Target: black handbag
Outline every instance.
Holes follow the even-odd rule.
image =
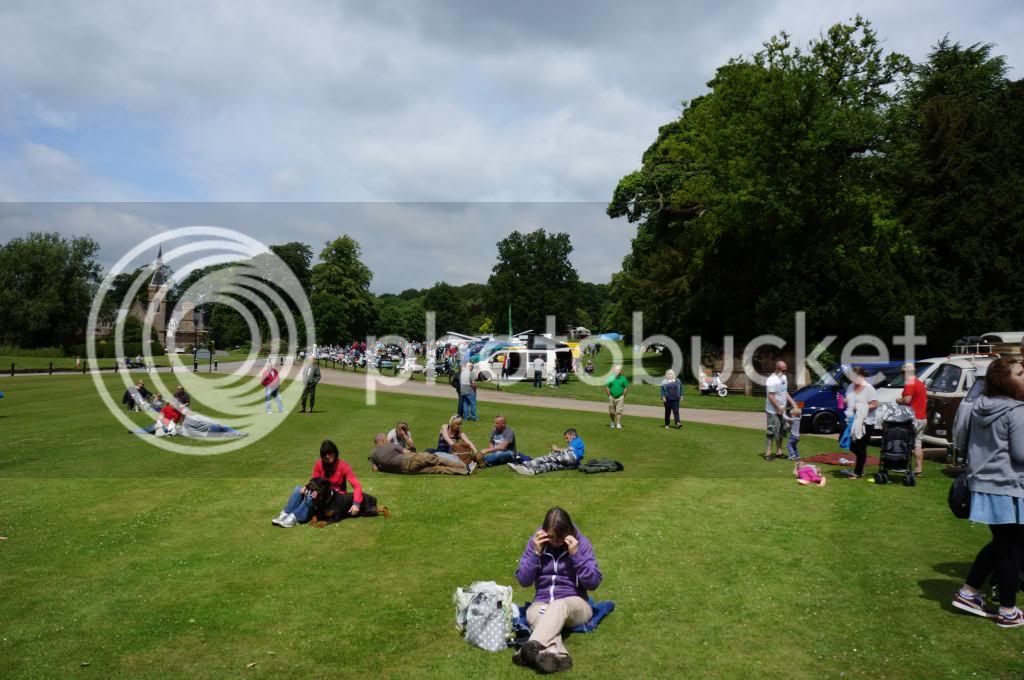
[[[960,519],[969,519],[971,508],[971,492],[968,485],[966,466],[956,478],[953,482],[948,495],[948,504],[954,516]]]
[[[948,495],[948,504],[953,515],[960,519],[968,519],[971,511],[971,492],[968,483],[967,477],[968,457],[971,427],[973,420],[973,413],[968,424],[968,430],[965,442],[964,461],[962,470],[953,482]]]

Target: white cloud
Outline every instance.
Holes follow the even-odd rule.
[[[771,35],[785,28],[801,44],[859,12],[872,19],[886,47],[919,59],[946,33],[965,44],[994,41],[1013,67],[1024,59],[1024,11],[1013,2],[885,2],[873,0],[743,2],[553,3],[477,3],[469,1],[338,3],[311,0],[134,4],[112,0],[87,3],[7,3],[0,6],[0,85],[7,96],[0,99],[0,200],[181,200],[184,186],[211,200],[438,201],[597,201],[591,215],[573,234],[583,277],[600,281],[619,266],[633,229],[601,217],[600,203],[608,200],[619,178],[636,168],[660,126],[678,115],[679,101],[700,95],[717,67],[736,55],[752,53]],[[352,229],[376,265],[390,265],[384,233],[424,254],[427,267],[407,275],[420,286],[426,279],[483,280],[490,268],[494,243],[515,226],[487,206],[448,213],[392,207],[356,221],[295,214],[286,239],[267,224],[254,229],[271,243],[297,238],[313,244]],[[433,245],[465,239],[489,255],[467,264]],[[139,164],[108,162],[135,156],[139,143],[153,148],[158,172],[138,172]],[[252,224],[239,210],[212,208],[211,216]],[[551,226],[552,211],[544,207],[535,214],[539,226]],[[122,139],[120,124],[142,132]],[[63,138],[92,144],[61,144]],[[519,207],[509,215],[532,215]]]

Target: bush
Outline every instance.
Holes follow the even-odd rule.
[[[66,356],[63,347],[44,347],[31,349],[5,345],[0,345],[0,356],[29,357],[56,358],[60,358]]]

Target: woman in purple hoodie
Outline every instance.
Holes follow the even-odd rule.
[[[521,557],[516,576],[522,586],[536,585],[536,595],[526,614],[532,633],[529,640],[513,657],[513,663],[550,673],[568,670],[572,667],[572,661],[563,643],[561,633],[563,629],[587,623],[593,615],[588,599],[587,591],[597,589],[603,578],[590,542],[574,525],[568,513],[560,507],[554,507],[547,512],[542,525],[530,538]]]

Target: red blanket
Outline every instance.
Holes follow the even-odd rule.
[[[832,465],[854,465],[855,461],[855,455],[849,452],[843,452],[841,453],[836,453],[820,454],[808,457],[803,457],[802,460],[806,462],[811,462]],[[868,455],[866,461],[866,466],[874,466],[879,464],[880,460],[876,457]],[[840,458],[848,462],[840,462]]]

